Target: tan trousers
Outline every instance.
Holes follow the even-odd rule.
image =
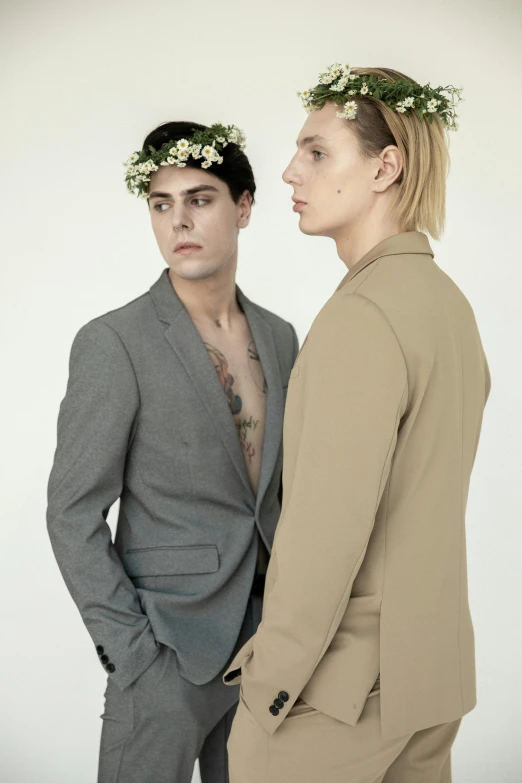
[[[230,783],[451,783],[451,768],[450,751],[460,725],[460,720],[426,729],[400,738],[382,740],[380,724],[380,692],[376,691],[370,695],[357,725],[350,726],[320,712],[298,699],[283,722],[272,736],[266,733],[255,720],[241,697],[227,745],[229,762]]]

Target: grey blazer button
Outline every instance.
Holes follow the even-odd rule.
[[[285,691],[281,691],[280,693],[279,691],[278,698],[280,699],[284,702],[287,702],[289,699],[289,694]]]
[[[108,665],[107,663],[106,669],[109,673],[113,673],[115,671],[115,667],[114,664],[110,663]]]
[[[274,706],[278,708],[279,710],[283,708],[284,706],[284,701],[279,698],[276,698],[274,701]]]
[[[110,663],[109,662],[109,657],[105,654],[104,654],[100,656],[100,661],[104,664]]]
[[[104,649],[103,646],[99,645],[96,646],[96,651],[99,656],[100,656],[104,653]]]
[[[272,715],[277,716],[279,713],[279,709],[274,705],[270,705],[269,710]]]

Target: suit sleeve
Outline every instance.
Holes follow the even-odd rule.
[[[275,536],[267,581],[273,585],[264,597],[263,618],[256,633],[235,657],[223,678],[234,685],[241,675],[242,696],[255,719],[270,735],[274,733],[305,686],[328,647],[348,606],[352,584],[363,561],[379,503],[388,477],[400,421],[407,401],[407,371],[402,351],[387,320],[378,307],[362,296],[340,293],[333,296],[314,323],[292,375],[285,416],[291,416],[293,464],[285,475],[285,500]],[[280,692],[287,698],[277,714],[270,712]]]
[[[288,323],[291,332],[292,338],[292,348],[290,372],[295,362],[299,352],[299,343],[296,331],[292,324]],[[280,506],[282,506],[283,500],[283,485],[282,476],[281,474],[278,496]]]
[[[292,367],[295,362],[299,352],[299,342],[296,331],[292,324],[289,324],[292,332],[293,343],[292,360]]]
[[[142,610],[136,589],[126,574],[113,544],[106,519],[110,508],[122,492],[127,451],[139,410],[139,392],[131,361],[117,333],[103,321],[93,321],[79,331],[72,346],[67,390],[59,411],[56,453],[48,485],[47,525],[54,553],[64,579],[97,648],[100,659],[111,677],[122,690],[131,683],[148,667],[159,651],[148,619]]]

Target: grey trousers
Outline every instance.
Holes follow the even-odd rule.
[[[159,654],[147,670],[128,688],[122,691],[108,679],[105,700],[99,758],[98,783],[191,783],[196,758],[199,762],[202,783],[229,783],[227,744],[239,697],[239,686],[225,686],[221,678],[229,662],[214,679],[205,685],[193,685],[178,673],[176,653],[163,644]],[[230,660],[246,641],[254,634],[261,619],[262,596],[250,596],[242,627]]]

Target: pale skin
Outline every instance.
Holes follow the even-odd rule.
[[[371,249],[386,238],[404,230],[393,217],[390,206],[398,187],[397,181],[402,171],[402,158],[397,146],[386,146],[376,157],[366,157],[361,154],[357,138],[350,128],[350,121],[337,118],[336,113],[341,108],[329,102],[320,110],[315,110],[310,113],[298,137],[296,152],[283,174],[283,180],[294,188],[293,198],[306,204],[299,213],[299,228],[305,234],[331,237],[336,243],[338,255],[349,269]]]
[[[252,488],[257,493],[259,481],[266,412],[266,385],[263,370],[247,320],[236,299],[236,279],[239,231],[248,226],[251,214],[251,196],[246,190],[236,204],[232,198],[227,184],[202,168],[163,166],[152,175],[149,190],[149,205],[152,227],[161,253],[169,268],[170,281],[192,320],[205,346],[229,405],[239,438]],[[193,243],[200,246],[188,255],[175,250],[178,243]]]

